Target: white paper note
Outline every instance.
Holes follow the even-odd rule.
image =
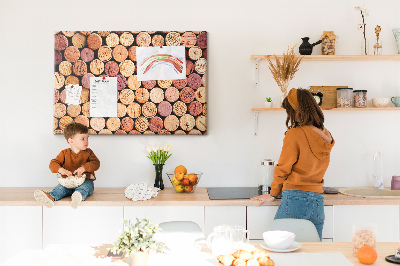
[[[185,46],[164,46],[160,47],[136,47],[137,67],[137,81],[158,80],[169,80],[186,79],[186,69],[185,50]]]
[[[81,86],[74,84],[70,84],[65,87],[66,89],[66,104],[71,105],[77,105],[81,104],[80,99],[82,88]]]
[[[90,77],[90,117],[117,117],[117,77],[109,77],[105,78],[99,77]]]

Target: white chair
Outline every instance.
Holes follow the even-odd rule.
[[[312,222],[307,220],[301,219],[295,219],[285,218],[283,219],[279,219],[273,220],[268,229],[269,231],[274,230],[279,230],[293,232],[296,236],[294,241],[301,242],[319,242],[321,241],[318,234],[317,230]]]
[[[183,246],[187,248],[192,245],[201,241],[205,241],[205,236],[202,231],[200,227],[197,223],[190,221],[172,221],[168,222],[163,222],[159,224],[159,228],[161,228],[161,231],[157,233],[156,238],[160,241],[166,243],[168,248],[172,250],[173,249],[179,249]]]

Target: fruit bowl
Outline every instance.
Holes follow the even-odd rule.
[[[177,177],[173,171],[167,173],[167,175],[176,192],[179,193],[192,193],[194,192],[197,185],[198,184],[203,173],[201,172],[195,172],[180,176]]]

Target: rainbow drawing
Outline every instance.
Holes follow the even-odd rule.
[[[152,68],[156,66],[156,65],[163,64],[170,66],[177,74],[182,73],[183,69],[183,61],[177,57],[167,54],[156,54],[151,56],[144,59],[140,67],[142,73],[145,74]]]

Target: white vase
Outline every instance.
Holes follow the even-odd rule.
[[[265,107],[268,108],[273,108],[273,102],[269,102],[265,101]]]
[[[147,266],[148,262],[149,251],[147,249],[147,251],[132,253],[131,253],[130,257],[131,261],[131,265],[134,266]]]

